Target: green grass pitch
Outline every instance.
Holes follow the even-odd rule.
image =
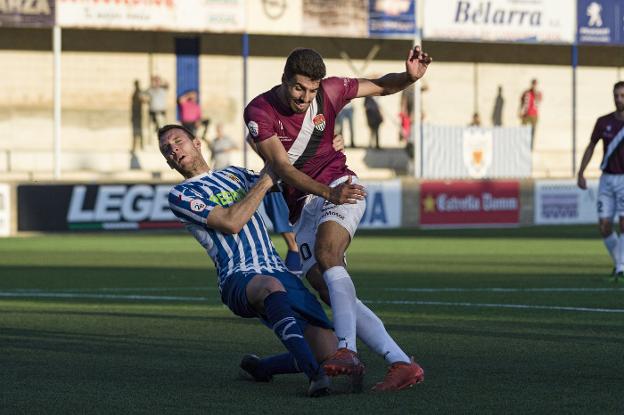
[[[360,297],[378,313],[392,335],[425,369],[426,381],[410,390],[387,394],[364,393],[355,395],[342,393],[316,400],[305,398],[306,382],[303,375],[282,376],[265,385],[238,379],[238,362],[243,354],[251,352],[266,355],[283,351],[273,334],[255,321],[234,317],[219,301],[213,264],[190,235],[179,233],[159,234],[53,235],[0,239],[0,414],[242,413],[347,414],[624,414],[624,283],[608,282],[611,266],[594,226],[482,230],[363,232],[355,238],[347,260]],[[367,368],[366,391],[385,374],[385,363],[361,344],[360,351]],[[280,252],[285,250],[280,238],[274,238]]]

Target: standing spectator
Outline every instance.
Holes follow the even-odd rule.
[[[502,116],[504,103],[504,99],[502,95],[502,86],[498,85],[498,92],[496,97],[494,106],[492,114],[492,122],[493,126],[502,126]]]
[[[531,86],[529,90],[524,91],[521,97],[520,108],[520,114],[522,125],[531,125],[531,150],[533,149],[534,143],[535,131],[538,120],[538,107],[542,99],[542,93],[537,90],[537,79],[533,79],[531,82]]]
[[[400,99],[400,110],[399,114],[400,120],[400,127],[399,138],[400,142],[408,142],[409,139],[412,132],[412,126],[414,114],[414,85],[413,85],[402,91]]]
[[[150,87],[147,91],[149,98],[149,109],[150,119],[156,132],[166,121],[167,98],[167,94],[168,84],[161,79],[160,76],[155,75],[151,77],[151,82]]]
[[[133,137],[131,152],[135,153],[137,149],[142,150],[144,146],[143,135],[143,105],[148,99],[145,93],[141,90],[139,80],[134,80],[134,89],[131,100],[131,118]]]
[[[380,149],[379,140],[379,128],[383,121],[383,118],[381,112],[377,103],[373,96],[367,96],[364,101],[364,105],[367,119],[367,123],[369,127],[370,131],[370,147]]]
[[[208,146],[211,152],[211,157],[212,165],[215,170],[219,170],[224,168],[230,166],[230,153],[238,149],[230,137],[223,133],[223,126],[219,123],[216,127],[217,134],[214,139],[209,142]]]
[[[349,147],[354,148],[355,146],[354,140],[355,138],[353,118],[353,107],[350,101],[339,113],[336,119],[336,122],[334,130],[334,135],[341,135],[343,139],[345,138],[344,127],[344,122],[347,121],[349,125],[350,139],[350,143]],[[345,142],[346,145],[346,139]]]
[[[184,93],[178,98],[178,102],[180,113],[181,124],[194,134],[195,136],[201,122],[201,108],[199,104],[197,91],[192,90]]]

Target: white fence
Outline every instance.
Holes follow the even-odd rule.
[[[443,179],[526,178],[531,177],[531,127],[496,127],[490,128],[429,125],[424,124],[423,129],[420,158],[421,176],[428,179]]]

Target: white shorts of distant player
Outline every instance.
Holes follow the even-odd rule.
[[[624,174],[611,174],[603,173],[600,178],[599,183],[597,207],[599,219],[612,219],[616,216],[624,216]]]
[[[336,205],[318,196],[312,195],[307,195],[305,202],[300,218],[294,225],[294,231],[296,235],[296,241],[299,247],[302,261],[302,276],[305,276],[309,270],[316,262],[314,254],[315,244],[318,227],[323,223],[329,221],[333,221],[337,223],[347,230],[352,239],[365,212],[366,206],[366,200],[359,200],[354,204],[348,204]],[[348,176],[344,176],[332,182],[329,186],[334,187],[348,180]],[[352,176],[352,183],[358,183],[357,177]]]

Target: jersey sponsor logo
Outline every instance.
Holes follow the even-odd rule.
[[[243,188],[231,191],[224,191],[217,193],[213,194],[209,199],[211,201],[222,206],[228,206],[239,201],[243,199],[246,194],[245,190]]]
[[[197,212],[201,212],[206,209],[206,205],[202,200],[196,199],[194,199],[190,201],[190,207],[192,211]]]
[[[326,124],[326,122],[325,118],[323,114],[318,114],[313,118],[313,122],[315,126],[315,127],[318,131],[323,132],[325,128]]]
[[[248,125],[247,126],[250,132],[253,137],[257,137],[259,133],[259,131],[258,124],[254,121],[249,121]]]

